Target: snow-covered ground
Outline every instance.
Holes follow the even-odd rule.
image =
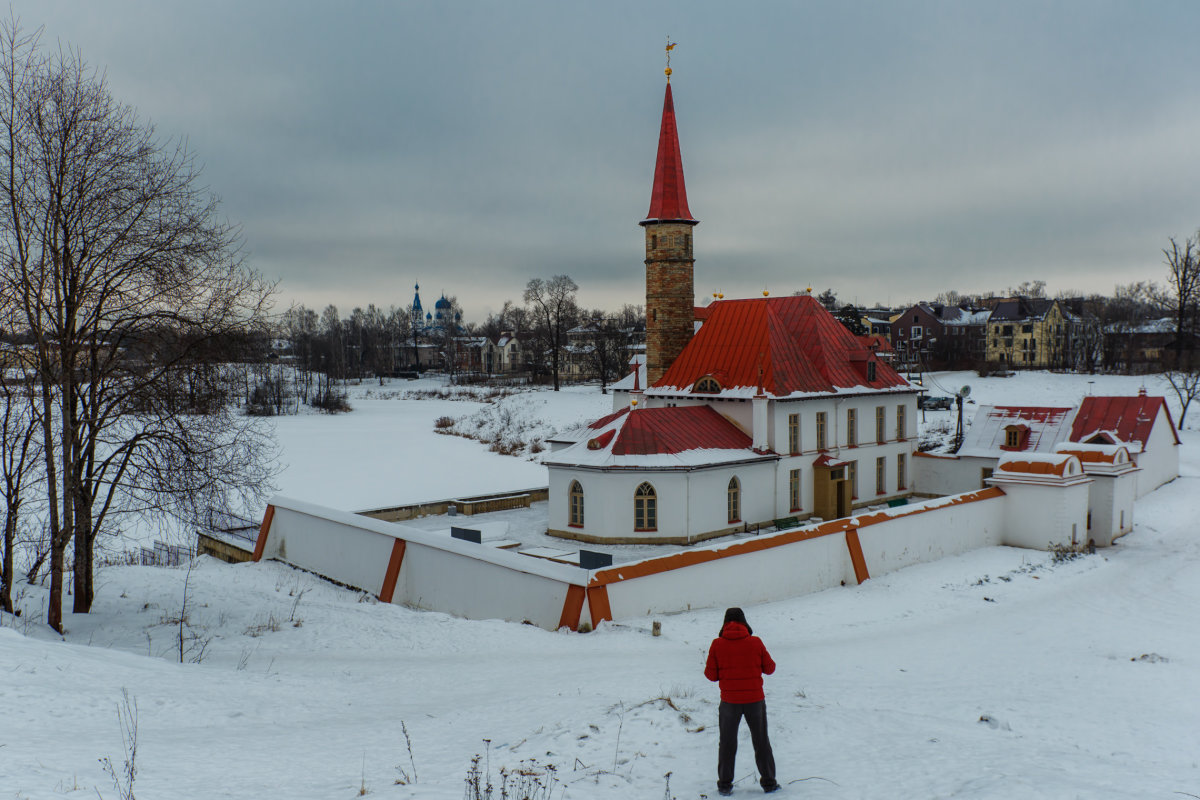
[[[44,589],[24,588],[25,615],[0,622],[0,798],[119,797],[98,758],[109,757],[119,772],[125,757],[117,709],[126,690],[138,709],[136,796],[183,798],[418,798],[462,799],[473,755],[500,795],[500,770],[552,764],[552,789],[537,798],[661,798],[687,798],[715,796],[716,688],[701,676],[705,651],[720,624],[720,609],[664,617],[661,638],[649,636],[650,619],[580,635],[496,622],[471,622],[382,604],[276,563],[229,565],[205,559],[188,569],[112,567],[101,570],[93,614],[67,616],[65,642],[40,624]],[[995,547],[791,601],[748,607],[746,615],[780,666],[765,682],[773,741],[785,798],[1169,798],[1200,794],[1200,545],[1196,533],[1200,433],[1186,431],[1181,478],[1138,502],[1136,530],[1107,551],[1062,562],[1040,552]],[[347,509],[545,484],[541,466],[524,459],[495,455],[475,441],[433,434],[434,419],[474,415],[481,403],[399,399],[400,384],[356,390],[352,415],[289,417],[278,422],[288,468],[280,478],[280,492]],[[1135,393],[1144,379],[1030,374],[1003,379],[933,375],[949,389],[969,382],[979,403],[1073,404],[1082,395]],[[502,401],[554,428],[607,412],[610,400],[585,390],[531,393]],[[744,731],[735,796],[759,795]],[[189,588],[183,664],[178,663],[184,584]],[[1147,391],[1166,393],[1153,377]]]

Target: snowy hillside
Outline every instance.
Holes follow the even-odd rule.
[[[120,797],[99,759],[109,757],[119,775],[125,760],[118,712],[125,690],[138,709],[136,796],[143,798],[464,798],[473,756],[499,799],[502,769],[531,773],[508,780],[548,786],[536,799],[715,797],[717,688],[701,676],[705,651],[720,624],[720,609],[662,617],[663,636],[649,636],[650,619],[580,635],[496,622],[470,622],[378,603],[276,563],[231,566],[204,558],[193,570],[113,566],[100,572],[94,613],[67,616],[65,643],[38,622],[46,595],[40,587],[24,587],[22,618],[0,617],[0,798]],[[1181,461],[1183,477],[1138,502],[1136,530],[1111,550],[1060,562],[1045,553],[995,547],[807,597],[745,609],[780,666],[765,686],[783,798],[1115,798],[1200,796],[1200,628],[1200,543],[1196,536],[1199,434],[1187,431]],[[347,509],[544,484],[544,470],[533,461],[494,454],[478,442],[433,432],[438,417],[470,418],[486,404],[442,399],[404,400],[393,387],[361,387],[351,415],[283,418],[278,426],[288,468],[280,478],[280,492]],[[1135,393],[1143,379],[1031,374],[1003,379],[934,375],[949,388],[970,383],[978,403],[1073,404],[1084,394]],[[611,401],[587,390],[519,395],[501,400],[550,430],[605,413]],[[745,729],[734,796],[759,796]]]

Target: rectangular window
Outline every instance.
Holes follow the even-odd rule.
[[[856,409],[851,408],[847,410],[847,445],[852,447],[857,445],[857,416]]]
[[[794,469],[789,471],[789,504],[791,512],[801,511],[801,485],[800,481],[801,469]]]
[[[901,453],[897,455],[897,489],[902,490],[906,489],[906,454]]]
[[[886,441],[885,428],[885,406],[878,406],[876,409],[876,426],[876,441],[881,444]]]
[[[816,412],[816,445],[818,450],[825,450],[827,446],[826,437],[826,412]]]
[[[911,329],[911,339],[916,340],[922,339],[923,335],[923,328],[920,326],[913,326]]]
[[[985,467],[981,469],[981,488],[988,488],[987,480],[992,477],[993,473],[993,468]]]
[[[886,457],[880,457],[876,459],[876,494],[884,494],[886,491]]]
[[[906,438],[906,409],[904,405],[898,405],[896,413],[896,439],[901,441]]]
[[[847,478],[851,486],[852,494],[853,499],[858,497],[857,468],[857,461],[851,461],[847,463]]]
[[[788,450],[790,454],[795,455],[800,453],[800,414],[789,414],[788,419]]]

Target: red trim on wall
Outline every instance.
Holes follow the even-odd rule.
[[[857,583],[861,584],[870,577],[868,571],[858,535],[857,529],[848,529],[846,532],[846,540]]]
[[[587,595],[593,628],[602,621],[609,621],[613,619],[608,596],[607,586],[588,586]]]
[[[557,628],[567,627],[573,631],[577,630],[582,611],[585,594],[584,587],[576,585],[569,585],[567,591],[560,620]]]
[[[255,563],[261,561],[264,552],[267,539],[275,511],[274,505],[268,505],[266,509],[257,539],[252,559]]]
[[[394,543],[382,586],[378,598],[382,602],[391,604],[406,549],[406,540],[396,539]]]

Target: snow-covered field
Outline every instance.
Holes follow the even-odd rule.
[[[231,566],[204,559],[191,570],[112,566],[101,571],[93,614],[67,615],[65,643],[39,623],[45,591],[27,586],[22,617],[3,616],[0,631],[0,798],[119,797],[98,759],[109,757],[119,773],[125,758],[118,709],[126,690],[138,709],[136,796],[180,798],[463,798],[473,755],[500,795],[501,768],[533,767],[551,787],[536,798],[664,798],[683,798],[715,797],[716,688],[701,676],[705,651],[720,624],[720,609],[664,617],[661,638],[649,636],[650,620],[580,635],[496,622],[470,622],[378,603],[276,563]],[[1200,464],[1197,433],[1186,431],[1181,478],[1138,502],[1136,529],[1111,550],[1058,563],[1045,553],[995,547],[802,598],[745,609],[780,666],[765,686],[783,797],[860,798],[1175,798],[1200,795],[1200,546],[1196,534]],[[287,417],[277,423],[288,466],[278,481],[281,493],[349,509],[545,484],[544,471],[532,460],[494,455],[477,442],[432,433],[438,416],[469,417],[484,407],[479,402],[399,399],[408,383],[357,388],[352,415]],[[1084,394],[1167,393],[1157,379],[1031,374],[1002,379],[942,374],[931,378],[951,390],[969,382],[979,403],[1073,404]],[[594,389],[507,397],[508,414],[538,420],[544,429],[572,426],[611,407]],[[758,796],[748,739],[743,739],[735,796]],[[186,580],[188,592],[184,663],[179,663],[179,623]]]

